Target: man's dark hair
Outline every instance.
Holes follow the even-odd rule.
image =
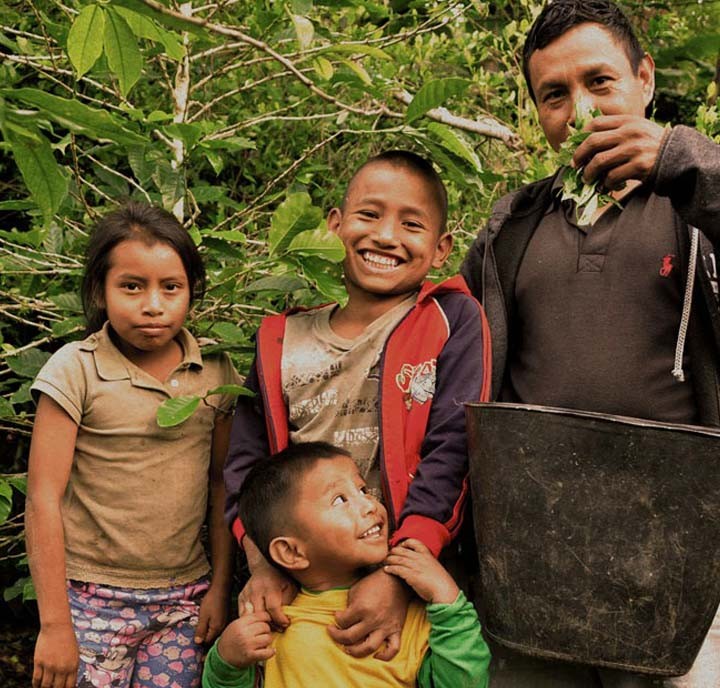
[[[585,23],[595,23],[604,27],[624,49],[632,68],[634,74],[637,74],[639,65],[645,54],[626,15],[612,0],[554,0],[546,4],[534,22],[527,36],[524,46],[522,60],[523,72],[531,97],[535,103],[535,97],[530,80],[529,67],[529,60],[534,51],[543,49],[577,25]]]
[[[423,157],[410,151],[399,149],[390,149],[370,158],[356,169],[348,183],[342,203],[341,209],[344,210],[345,204],[354,181],[365,168],[374,164],[387,164],[394,167],[403,168],[421,177],[431,189],[434,197],[434,201],[441,215],[440,234],[444,233],[447,225],[448,205],[447,191],[442,180],[430,161]]]
[[[321,460],[330,459],[340,456],[350,457],[349,453],[344,450],[325,442],[308,442],[293,445],[263,461],[258,463],[252,468],[244,482],[238,500],[238,515],[249,536],[270,564],[274,563],[269,555],[269,545],[273,539],[288,532],[288,524],[292,521],[294,508],[296,504],[299,486],[304,475]]]

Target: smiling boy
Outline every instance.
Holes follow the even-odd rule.
[[[264,319],[258,332],[256,360],[245,384],[259,393],[255,399],[238,401],[225,473],[228,496],[227,515],[248,556],[252,576],[240,597],[241,604],[249,600],[256,610],[267,609],[276,624],[284,628],[289,621],[279,606],[291,601],[296,591],[294,584],[265,561],[236,518],[236,498],[252,465],[291,443],[324,440],[351,452],[363,479],[388,510],[393,544],[411,536],[423,542],[436,557],[455,536],[461,523],[467,486],[467,457],[463,402],[486,399],[489,377],[489,341],[483,313],[459,276],[437,285],[425,280],[431,268],[441,268],[452,248],[452,237],[447,231],[447,196],[441,180],[429,162],[408,151],[388,151],[367,161],[351,178],[342,205],[329,212],[328,226],[345,244],[344,274],[349,299],[343,308],[336,304]],[[387,660],[396,653],[410,593],[400,580],[378,569],[352,585],[347,609],[337,614],[338,628],[330,629],[331,636],[358,657],[379,650],[378,656]]]
[[[528,33],[523,52],[524,75],[547,140],[556,151],[567,138],[577,110],[595,108],[602,112],[587,125],[589,135],[574,153],[573,164],[588,182],[596,180],[619,202],[598,208],[592,226],[579,225],[573,201],[561,201],[563,171],[508,194],[494,207],[487,228],[479,233],[461,269],[473,292],[486,307],[493,337],[493,397],[503,401],[554,406],[687,424],[720,426],[720,318],[715,257],[720,246],[720,146],[687,126],[664,127],[646,118],[655,91],[653,58],[642,49],[626,16],[612,0],[556,0],[546,4]],[[516,655],[505,659],[496,684],[509,688],[601,685],[605,688],[658,685],[689,688],[720,685],[720,614],[690,675],[679,679],[652,679],[638,675],[532,660]]]
[[[290,447],[252,470],[245,482],[239,498],[239,510],[248,532],[266,558],[293,576],[303,588],[291,605],[283,609],[293,621],[283,634],[271,634],[270,615],[247,602],[246,613],[229,625],[209,654],[203,677],[203,688],[243,688],[255,685],[257,662],[265,661],[264,684],[267,688],[324,688],[413,686],[441,688],[484,688],[488,681],[489,652],[481,634],[476,612],[447,572],[420,541],[409,539],[393,549],[388,557],[388,522],[386,510],[368,491],[353,459],[342,450],[324,443],[305,443]],[[328,637],[326,627],[333,622],[334,612],[346,605],[349,587],[365,574],[364,568],[383,564],[385,575],[402,577],[428,605],[416,600],[409,605],[400,650],[393,660],[384,662],[372,657],[356,658],[345,652]]]

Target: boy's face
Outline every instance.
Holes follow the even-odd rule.
[[[650,55],[644,55],[635,74],[625,49],[606,28],[596,23],[583,23],[574,27],[544,48],[531,53],[528,64],[530,80],[535,95],[540,123],[551,146],[557,151],[568,135],[567,123],[574,124],[576,103],[585,109],[599,108],[604,115],[631,115],[643,117],[654,92],[654,64]]]
[[[452,236],[448,233],[441,233],[442,215],[432,188],[421,176],[405,168],[382,162],[368,164],[352,181],[343,210],[336,208],[329,213],[328,222],[329,229],[338,234],[345,247],[344,274],[350,298],[370,294],[376,297],[403,297],[414,291],[421,285],[431,268],[438,268],[443,265],[452,247]]]
[[[373,497],[366,492],[365,484],[353,460],[343,455],[336,458],[319,460],[313,468],[305,474],[298,493],[297,504],[294,510],[295,529],[309,564],[315,575],[321,575],[325,572],[334,577],[351,576],[360,568],[382,562],[388,553],[387,514],[385,508]]]

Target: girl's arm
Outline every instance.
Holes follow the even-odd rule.
[[[68,482],[73,459],[78,426],[58,404],[45,394],[41,394],[38,403],[30,450],[25,521],[27,548],[31,573],[37,595],[41,626],[35,649],[32,687],[51,686],[70,688],[75,685],[79,657],[77,644],[72,625],[66,585],[64,534],[61,511],[62,500]]]
[[[212,577],[211,584],[200,606],[200,615],[195,638],[197,643],[210,643],[220,634],[227,622],[229,594],[232,582],[232,573],[235,550],[234,539],[224,520],[225,490],[223,478],[223,467],[228,447],[230,430],[232,419],[229,414],[221,413],[216,417],[212,440],[210,474],[208,530],[212,568]]]

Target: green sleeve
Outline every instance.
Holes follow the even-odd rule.
[[[224,661],[217,651],[217,641],[210,650],[206,658],[202,676],[202,688],[253,688],[255,681],[255,675],[256,671],[254,666],[240,669]]]
[[[474,608],[461,591],[453,604],[432,604],[427,606],[427,613],[431,626],[429,638],[429,649],[424,658],[419,671],[417,683],[420,688],[487,688],[489,680],[490,651],[481,633],[481,626]]]

